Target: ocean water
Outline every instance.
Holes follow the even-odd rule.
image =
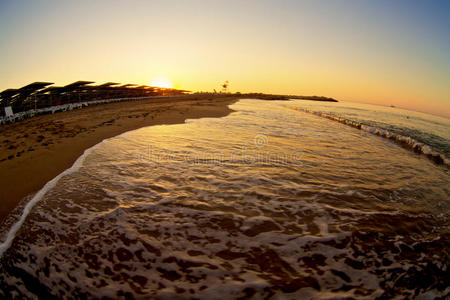
[[[290,108],[312,113],[341,122],[395,141],[403,146],[412,150],[418,153],[424,154],[437,163],[446,165],[450,168],[450,119],[417,112],[394,108],[367,104],[343,102],[328,104],[323,104],[311,101],[307,101],[298,107],[294,105]]]
[[[184,124],[146,127],[106,140],[87,151],[72,168],[51,182],[28,201],[29,214],[13,227],[4,226],[1,237],[3,244],[0,248],[0,297],[34,298],[44,295],[62,298],[81,298],[234,299],[238,298],[307,299],[347,297],[365,299],[401,297],[427,299],[446,297],[450,292],[450,221],[450,176],[446,158],[450,143],[450,122],[446,119],[396,109],[349,103],[320,103],[308,101],[266,101],[246,99],[230,106],[235,112],[226,117],[189,120]],[[7,224],[18,221],[22,210],[18,209]]]

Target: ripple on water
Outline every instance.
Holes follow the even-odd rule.
[[[62,178],[33,209],[10,248],[0,260],[0,295],[15,297],[51,294],[57,297],[100,297],[213,298],[220,294],[222,298],[275,297],[305,298],[332,297],[372,298],[381,297],[440,297],[449,293],[449,232],[448,223],[449,193],[446,186],[449,180],[447,171],[400,148],[394,148],[384,140],[310,115],[287,109],[281,102],[240,101],[233,108],[240,112],[221,119],[202,119],[182,125],[156,126],[127,133],[125,137],[109,140],[92,152],[78,172]],[[321,131],[345,142],[345,147],[333,143],[322,143]],[[263,134],[267,144],[254,143],[254,137]],[[211,149],[222,155],[211,160]]]

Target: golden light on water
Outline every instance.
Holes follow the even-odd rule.
[[[152,80],[149,85],[154,87],[169,88],[173,88],[173,84],[172,83],[168,78],[164,77],[157,77]]]

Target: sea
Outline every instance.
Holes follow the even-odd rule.
[[[184,124],[152,126],[128,132],[106,140],[89,149],[67,170],[48,183],[38,193],[28,196],[10,216],[0,230],[0,298],[21,299],[375,299],[444,299],[450,295],[450,167],[450,119],[396,108],[346,102],[321,102],[300,100],[278,101],[243,99],[229,106],[235,111],[226,117],[187,120]]]

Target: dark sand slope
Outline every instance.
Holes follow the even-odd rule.
[[[47,182],[72,165],[77,158],[87,149],[103,140],[134,129],[152,125],[183,123],[186,119],[208,117],[224,117],[233,111],[227,106],[236,101],[237,97],[220,97],[189,95],[177,97],[151,99],[114,103],[94,106],[68,112],[40,116],[8,125],[0,126],[0,224],[8,214],[26,196],[39,190]]]

